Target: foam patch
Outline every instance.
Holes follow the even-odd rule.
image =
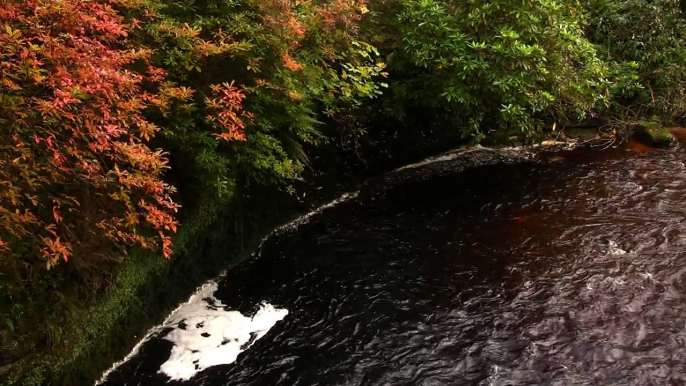
[[[168,317],[164,326],[175,328],[163,338],[174,343],[170,357],[161,367],[159,371],[174,380],[188,380],[200,371],[213,366],[233,363],[241,352],[246,350],[266,334],[278,322],[288,315],[288,309],[278,309],[268,303],[262,303],[258,312],[251,319],[236,311],[226,311],[223,304],[213,296],[217,288],[217,283],[208,283],[187,302]]]

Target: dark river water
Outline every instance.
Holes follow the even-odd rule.
[[[637,146],[625,146],[601,152],[577,151],[537,156],[535,161],[492,164],[463,170],[448,162],[418,168],[396,181],[391,177],[365,189],[357,197],[317,213],[308,222],[286,230],[266,240],[256,257],[234,268],[219,280],[212,298],[203,303],[213,311],[236,310],[250,319],[264,302],[289,312],[261,334],[252,332],[235,362],[208,367],[184,381],[171,381],[167,374],[158,372],[175,344],[164,337],[173,330],[195,328],[177,317],[152,334],[133,357],[110,373],[103,385],[637,385],[686,385],[686,152],[680,148],[648,151]],[[223,344],[231,339],[225,330]]]

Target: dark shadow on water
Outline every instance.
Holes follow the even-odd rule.
[[[309,223],[268,240],[255,258],[229,272],[214,295],[230,308],[251,315],[262,301],[290,310],[288,315],[233,363],[206,369],[184,385],[568,385],[647,385],[680,384],[686,377],[686,260],[682,258],[686,243],[686,156],[681,149],[640,152],[620,148],[605,152],[571,151],[531,162],[485,166],[451,174],[443,171],[437,177],[362,191],[360,197],[315,215]],[[157,337],[146,344],[138,355],[113,373],[106,385],[166,385],[167,377],[155,373],[168,356],[171,344]]]

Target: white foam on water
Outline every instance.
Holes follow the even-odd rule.
[[[201,303],[208,304],[204,299],[211,299],[217,312],[225,316],[205,314],[213,321],[203,326],[211,325],[215,332],[229,326],[242,327],[241,331],[254,329],[268,325],[270,327],[248,332],[247,337],[252,332],[256,334],[256,338],[243,349],[249,348],[258,339],[264,336],[269,329],[277,322],[283,319],[289,312],[284,309],[277,309],[264,302],[257,314],[251,319],[250,328],[245,322],[246,317],[237,312],[218,310],[225,305],[212,296],[217,287],[216,282],[210,281],[199,288],[186,303],[182,304],[166,318],[162,324],[151,329],[124,359],[113,364],[94,385],[97,386],[104,382],[110,373],[137,355],[143,344],[166,328],[178,322],[178,316],[182,314],[189,316],[194,310],[200,313],[209,310],[202,310]],[[259,251],[263,244],[272,237],[285,231],[296,229],[301,225],[307,223],[311,217],[339,204],[359,197],[359,192],[349,192],[305,214],[290,222],[275,228],[268,236],[264,237],[256,250]],[[187,366],[185,370],[179,370],[182,368],[181,359],[185,359],[183,347],[191,347],[188,343],[189,337],[173,331],[168,336],[172,336],[179,341],[180,345],[174,347],[170,361],[165,362],[160,371],[171,377],[191,374]],[[232,347],[224,350],[206,350],[209,354],[201,361],[196,357],[190,362],[198,360],[198,365],[203,364],[204,368],[211,367],[211,363],[228,364],[237,360],[232,353],[227,357],[230,361],[208,358],[218,358],[231,350],[237,356],[242,350],[236,352],[235,343],[228,342],[224,346]],[[222,320],[234,320],[235,324],[223,324]],[[218,279],[224,276],[226,272],[222,271]],[[190,327],[195,327],[195,324],[185,323]],[[172,361],[176,354],[179,358]],[[190,379],[178,377],[173,379]],[[211,338],[213,333],[207,332]],[[238,314],[245,319],[239,319]],[[194,371],[193,375],[201,370]],[[269,321],[273,321],[271,326]],[[206,341],[208,345],[211,341]]]
[[[617,243],[613,241],[609,241],[608,246],[608,253],[611,255],[622,255],[627,254],[627,252],[619,247]]]
[[[197,294],[186,304],[169,317],[169,325],[177,327],[163,338],[174,343],[170,357],[161,367],[159,371],[174,380],[188,380],[197,373],[209,367],[233,363],[241,352],[246,350],[262,337],[278,322],[288,315],[288,309],[278,309],[267,303],[262,303],[258,312],[251,319],[236,311],[225,311],[222,303],[212,296],[217,287],[215,282]]]
[[[180,306],[168,316],[162,324],[151,329],[124,360],[115,363],[95,385],[101,384],[113,370],[136,355],[143,344],[167,328],[174,328],[162,338],[174,343],[169,359],[163,364],[158,372],[165,374],[173,380],[188,380],[204,369],[214,366],[233,363],[240,353],[250,348],[256,341],[265,336],[272,327],[288,315],[288,309],[278,309],[267,303],[263,302],[254,317],[247,317],[237,311],[227,311],[224,304],[213,296],[218,287],[216,282],[211,281],[205,284],[185,303]]]
[[[493,150],[479,145],[474,146],[466,147],[455,150],[435,156],[427,158],[422,161],[397,168],[392,173],[398,172],[403,170],[412,169],[435,163],[449,161],[454,160],[466,154],[481,150]]]
[[[283,232],[295,230],[300,226],[309,222],[311,218],[327,209],[342,203],[349,201],[358,197],[360,193],[359,192],[351,192],[342,194],[341,196],[293,220],[276,228],[268,235],[262,239],[256,250],[256,251],[260,251],[265,242],[273,237],[283,233]],[[254,255],[258,252],[252,254]]]

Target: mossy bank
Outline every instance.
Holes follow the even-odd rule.
[[[258,240],[277,225],[353,187],[361,180],[467,142],[474,144],[492,139],[525,144],[553,131],[552,145],[568,146],[558,129],[597,120],[602,126],[601,138],[610,147],[635,122],[650,120],[683,126],[686,115],[686,34],[686,19],[675,0],[595,1],[560,0],[461,2],[447,0],[331,1],[250,0],[5,0],[0,8],[0,243],[0,381],[14,385],[84,385],[94,380],[201,283],[248,256]],[[662,129],[650,138],[666,138]],[[644,15],[661,15],[646,23]]]
[[[634,138],[649,146],[660,148],[664,148],[669,147],[676,143],[676,139],[673,134],[671,134],[667,128],[657,122],[646,122],[635,126],[633,133]]]

